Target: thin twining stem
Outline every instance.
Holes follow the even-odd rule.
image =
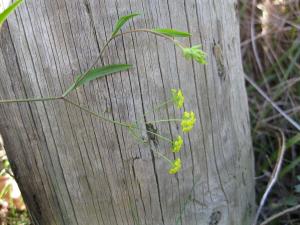
[[[167,100],[167,101],[160,104],[147,111],[143,113],[142,117],[139,118],[134,121],[137,123],[139,123],[139,121],[143,120],[147,114],[149,114],[151,112],[155,112],[160,110],[161,108],[169,106],[167,105],[172,102],[172,99],[171,99]]]
[[[9,103],[17,103],[34,102],[39,102],[50,101],[57,100],[61,100],[64,98],[61,96],[49,96],[51,97],[39,98],[35,98],[19,99],[14,99],[4,100],[0,100],[0,104]]]
[[[42,98],[34,98],[20,99],[0,100],[0,104],[7,103],[37,102],[41,102],[55,100],[63,100],[76,107],[106,121],[123,126],[128,128],[132,128],[132,124],[128,124],[112,120],[92,111],[89,110],[89,109],[78,104],[77,103],[65,98],[69,93],[68,89],[61,95],[63,96],[53,96]],[[124,36],[124,35],[132,33],[143,32],[149,33],[162,37],[171,41],[177,46],[183,49],[183,45],[176,40],[166,35],[162,34],[159,33],[149,29],[134,29],[136,30],[132,30],[112,36],[108,40],[100,51],[99,55],[92,65],[87,69],[85,73],[81,75],[79,79],[78,78],[76,82],[78,82],[82,80],[88,73],[94,67],[95,67],[99,60],[103,55],[106,48],[107,48],[111,41],[118,37]],[[161,122],[168,122],[163,120],[162,120]],[[159,121],[155,121],[152,123],[156,123]],[[170,121],[172,120],[167,120]]]
[[[141,139],[143,142],[143,139],[139,137],[138,136],[135,132],[134,134],[134,130],[148,132],[146,133],[154,135],[161,139],[170,143],[172,143],[172,140],[164,136],[160,135],[157,133],[147,130],[147,129],[145,130],[141,128],[140,127],[133,124],[132,125],[130,128],[128,128],[132,133],[133,131],[132,135],[133,135],[137,138]]]
[[[118,34],[113,37],[114,38],[126,35],[127,34],[142,32],[150,33],[155,35],[158,36],[162,37],[169,40],[175,44],[175,45],[179,47],[184,48],[184,46],[179,42],[171,37],[168,36],[154,31],[155,30],[147,29],[133,29],[135,30],[131,30],[121,33]]]
[[[139,136],[134,131],[134,129],[136,129],[136,127],[134,128],[128,128],[128,129],[130,133],[139,143],[144,144],[145,144],[149,142],[145,140]]]
[[[161,157],[168,162],[168,163],[172,165],[174,163],[172,161],[163,154],[160,152],[151,148],[151,151],[155,153]]]
[[[74,106],[81,109],[82,110],[94,116],[104,120],[108,122],[112,122],[111,123],[119,125],[124,127],[131,128],[132,128],[132,124],[129,124],[113,120],[114,119],[110,119],[100,114],[90,110],[87,108],[81,105],[80,105],[77,103],[66,98],[64,98],[64,102],[65,101]]]
[[[113,120],[114,119],[110,119],[100,114],[90,110],[88,108],[81,105],[73,101],[68,99],[61,96],[51,96],[53,97],[41,98],[30,98],[26,99],[6,100],[0,100],[0,104],[9,103],[18,103],[41,102],[55,100],[62,100],[86,112],[96,117],[104,120],[108,122],[122,126],[127,128],[131,131],[136,130],[142,130],[138,127],[137,127],[130,123],[125,123]],[[146,130],[146,132],[154,135],[161,139],[171,143],[173,141],[163,136],[153,132]]]
[[[166,35],[162,34],[159,33],[149,29],[134,29],[136,30],[125,31],[127,32],[120,33],[114,36],[111,36],[100,51],[99,55],[92,65],[84,72],[76,82],[80,81],[91,71],[93,67],[95,67],[99,60],[103,55],[110,42],[116,38],[123,36],[127,34],[135,33],[140,32],[144,32],[149,33],[162,37],[171,41],[176,45],[182,48],[183,48],[183,45],[176,40]],[[27,102],[31,102],[46,101],[63,99],[69,92],[67,91],[62,94],[62,96],[52,96],[44,98],[35,98],[21,99],[1,100],[0,99],[0,104],[3,103],[14,103]]]
[[[185,48],[184,47],[181,43],[174,39],[166,35],[162,34],[159,33],[149,29],[134,29],[136,30],[131,30],[111,36],[102,48],[98,56],[92,65],[82,74],[78,80],[76,80],[76,83],[80,82],[89,72],[94,67],[95,67],[98,62],[103,55],[106,49],[112,40],[125,35],[128,34],[142,32],[150,33],[158,36],[162,37],[171,41],[177,46],[181,48]],[[68,88],[67,91],[64,92],[63,97],[67,96],[69,93]]]
[[[82,74],[78,80],[76,80],[76,83],[80,82],[96,65],[100,59],[102,57],[105,50],[110,43],[114,38],[115,37],[111,37],[105,44],[101,50],[98,56],[91,66]],[[69,91],[69,87],[63,94],[62,96],[64,97],[68,95],[70,93]]]
[[[66,98],[63,98],[63,100],[76,107],[79,108],[84,111],[87,112],[92,115],[99,118],[112,123],[128,128],[131,131],[136,130],[134,129],[142,131],[140,130],[143,130],[139,128],[130,123],[125,123],[117,121],[107,118],[100,114],[90,110],[87,108],[77,103]],[[148,130],[145,131],[148,133],[154,135],[161,139],[170,143],[172,143],[172,140],[168,138],[158,134],[154,132],[152,132]]]
[[[40,98],[34,98],[22,99],[4,100],[0,100],[0,104],[9,103],[24,103],[37,102],[41,102],[57,100],[62,100],[80,109],[106,121],[123,126],[129,128],[133,127],[132,126],[131,124],[128,124],[120,122],[107,118],[106,117],[102,115],[92,111],[85,107],[80,105],[77,103],[66,98],[62,96],[50,96],[52,97]]]
[[[176,118],[174,119],[166,119],[151,121],[147,121],[146,124],[160,123],[163,122],[180,122],[183,120],[181,119]]]
[[[141,143],[142,143],[144,144],[148,142],[146,141],[142,138],[137,135],[134,131],[135,129],[141,131],[145,131],[141,129],[137,127],[132,127],[127,129],[129,130],[129,131],[133,137]],[[170,143],[172,143],[172,140],[168,138],[158,134],[154,132],[152,132],[148,130],[146,130],[147,133],[154,135],[161,139]]]
[[[153,135],[157,136],[157,137],[170,143],[172,143],[172,140],[163,136],[158,134],[154,132],[152,132],[148,130],[146,132]]]
[[[171,100],[173,99],[171,99],[167,100],[167,101],[160,104],[155,107],[154,106],[151,110],[147,111],[143,114],[144,116],[148,114],[153,111],[155,111],[153,112],[157,111],[162,108],[166,106],[173,101]]]

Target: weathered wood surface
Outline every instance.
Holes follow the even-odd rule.
[[[99,54],[99,49],[112,31],[112,26],[119,16],[134,12],[140,12],[144,14],[127,25],[132,28],[170,27],[190,31],[194,35],[185,44],[202,44],[208,55],[208,64],[203,66],[184,60],[179,52],[172,44],[147,34],[132,34],[113,42],[104,58],[104,62],[124,62],[136,65],[129,73],[117,74],[106,79],[93,82],[73,94],[72,99],[112,118],[129,121],[139,118],[154,105],[166,99],[171,88],[181,87],[186,96],[185,108],[194,111],[198,118],[196,128],[185,139],[185,145],[181,155],[184,169],[176,176],[168,175],[166,162],[153,156],[148,147],[137,144],[126,130],[95,118],[63,102],[31,103],[0,105],[0,130],[4,136],[6,149],[18,181],[36,224],[47,225],[127,225],[137,224],[160,225],[174,225],[181,214],[178,225],[248,225],[254,211],[253,157],[250,138],[248,112],[239,45],[239,24],[236,0],[219,1],[213,0],[32,0],[27,0],[2,27],[0,41],[0,99],[7,99],[59,95],[70,85],[76,75],[88,68]],[[171,108],[154,114],[147,114],[147,120],[179,116],[179,112]],[[168,136],[175,136],[178,132],[177,126],[159,125],[160,132]],[[161,152],[168,152],[169,145],[159,142]]]

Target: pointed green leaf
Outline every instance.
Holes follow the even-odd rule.
[[[90,81],[100,78],[102,78],[108,75],[119,72],[127,70],[131,68],[132,66],[133,65],[123,64],[111,64],[113,65],[109,65],[93,69],[88,72],[82,77],[83,76],[78,76],[75,80],[75,81],[68,89],[63,95],[64,96],[65,96],[78,87],[87,83]]]
[[[2,24],[13,11],[25,0],[18,0],[16,1],[12,4],[0,14],[0,27]]]
[[[158,28],[156,29],[152,29],[153,32],[165,35],[171,37],[190,37],[191,35],[190,33],[176,30],[174,29],[162,28]]]
[[[112,35],[113,38],[120,30],[125,23],[132,18],[141,14],[138,13],[134,13],[132,14],[131,14],[124,16],[119,19],[115,25]]]
[[[123,71],[130,69],[132,66],[133,65],[123,64],[111,64],[113,65],[109,65],[94,69],[90,71],[85,75],[83,79],[80,79],[76,86],[77,87],[84,84],[88,82],[96,79],[101,78],[107,75]]]

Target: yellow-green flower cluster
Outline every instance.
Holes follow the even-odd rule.
[[[195,59],[198,63],[202,64],[206,64],[206,53],[201,50],[201,45],[196,45],[189,48],[182,48],[183,54],[185,58],[189,60],[191,59]]]
[[[183,132],[188,132],[192,130],[196,121],[195,115],[194,112],[190,111],[192,112],[184,112],[181,123],[181,127]]]
[[[175,174],[179,171],[180,171],[182,165],[181,164],[181,160],[181,159],[179,158],[175,159],[173,162],[172,160],[171,167],[168,172],[170,173],[168,174]]]
[[[182,107],[184,103],[184,96],[181,89],[175,90],[177,89],[171,89],[172,99],[173,103],[177,106],[178,109],[182,108]]]
[[[172,143],[172,152],[176,153],[180,151],[183,144],[183,140],[181,136],[178,136]]]

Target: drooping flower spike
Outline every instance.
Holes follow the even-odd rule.
[[[168,172],[170,173],[168,174],[175,174],[179,172],[182,166],[181,164],[181,160],[182,159],[179,158],[175,159],[173,162],[172,160],[171,167]]]
[[[172,149],[171,147],[172,152],[176,153],[180,151],[182,147],[183,143],[183,140],[181,136],[178,136],[172,143]]]
[[[194,112],[190,111],[192,112],[184,112],[183,115],[181,123],[181,127],[183,132],[188,132],[192,130],[196,121],[195,115]]]
[[[175,90],[177,89],[171,89],[172,99],[173,103],[175,104],[178,109],[182,108],[182,107],[184,103],[184,96],[181,89]]]

